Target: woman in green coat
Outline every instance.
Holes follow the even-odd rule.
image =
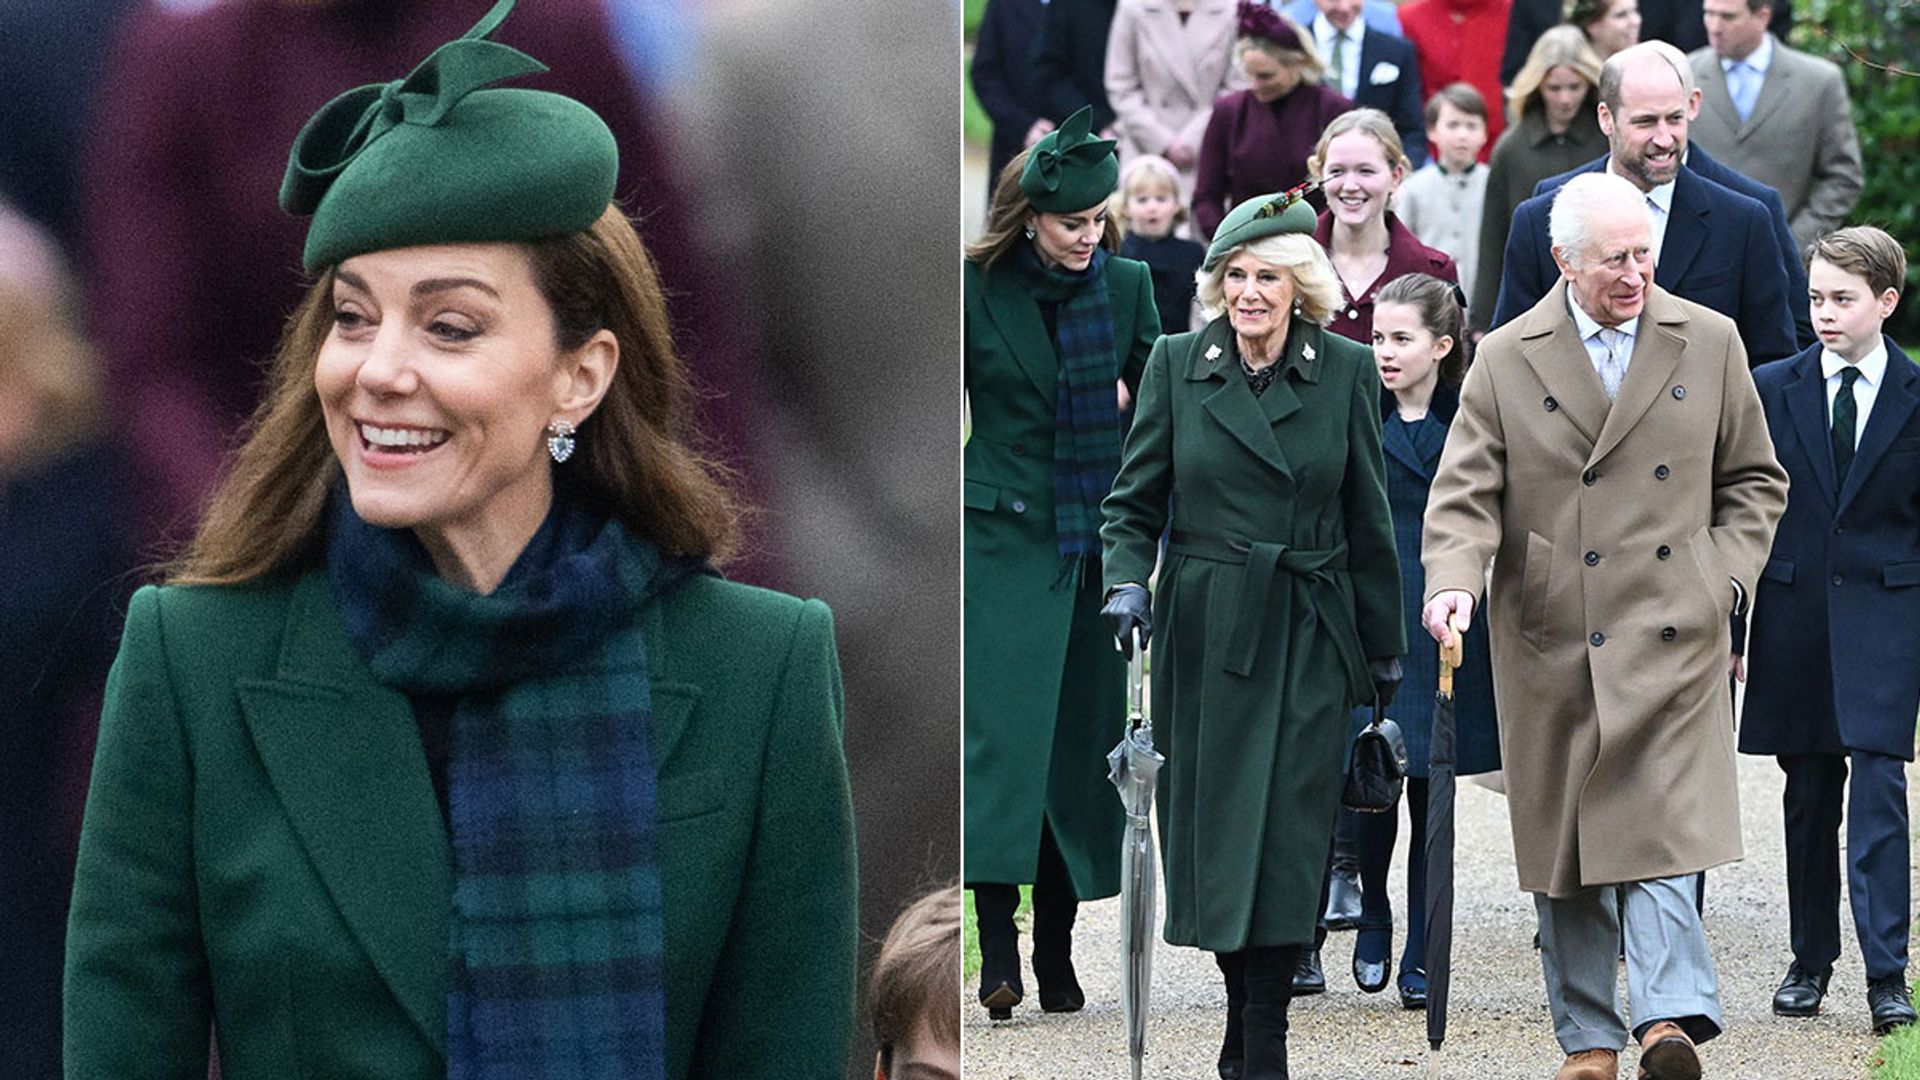
[[[1013,917],[1022,883],[1033,883],[1033,962],[1043,1011],[1072,1011],[1085,1002],[1071,963],[1071,931],[1079,901],[1117,893],[1123,816],[1103,759],[1125,724],[1124,667],[1099,622],[1099,506],[1118,468],[1121,435],[1119,385],[1134,388],[1159,328],[1147,266],[1111,255],[1119,240],[1106,208],[1119,176],[1111,141],[1094,138],[1085,108],[1008,165],[999,180],[985,236],[967,249],[964,271],[965,378],[973,427],[964,451],[965,873],[975,898],[982,953],[980,1000],[994,1018],[1007,1018],[1024,993]]]
[[[1107,616],[1122,644],[1159,628],[1152,678],[1152,714],[1167,761],[1157,797],[1167,896],[1166,941],[1214,951],[1228,986],[1229,1016],[1219,1064],[1222,1077],[1285,1078],[1286,1014],[1299,951],[1313,940],[1354,704],[1392,694],[1405,646],[1395,546],[1384,484],[1378,382],[1370,350],[1325,331],[1341,295],[1326,253],[1313,241],[1314,215],[1294,191],[1243,202],[1222,222],[1203,264],[1200,298],[1214,318],[1202,331],[1160,339],[1149,359],[1119,478],[1103,506]],[[1170,541],[1151,604],[1146,589],[1163,529],[1171,524]]]
[[[439,50],[408,79],[349,91],[319,112],[295,143],[281,204],[311,219],[303,262],[318,280],[288,325],[262,412],[169,584],[136,594],[106,696],[73,893],[65,984],[65,1067],[68,1078],[206,1077],[211,1032],[227,1080],[427,1080],[844,1076],[851,1033],[856,943],[854,857],[831,617],[822,605],[722,581],[707,569],[735,544],[736,508],[710,464],[688,448],[690,395],[652,263],[611,197],[617,149],[600,118],[569,98],[485,84],[540,69],[530,57],[486,39],[512,5],[503,0],[470,35]]]

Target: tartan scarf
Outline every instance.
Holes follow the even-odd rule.
[[[1058,304],[1054,342],[1059,360],[1053,471],[1056,538],[1063,565],[1054,587],[1071,580],[1074,588],[1089,559],[1097,563],[1101,549],[1098,533],[1101,522],[1100,504],[1112,487],[1120,462],[1120,421],[1115,384],[1118,372],[1113,350],[1113,321],[1108,293],[1103,280],[1107,251],[1097,246],[1087,269],[1078,273],[1044,267],[1032,245],[1018,245],[1015,263],[1035,301]]]
[[[554,508],[495,593],[483,597],[441,580],[413,532],[368,526],[336,489],[326,565],[351,639],[378,681],[411,694],[453,696],[453,744],[448,778],[454,873],[447,1022],[448,1080],[589,1080],[664,1077],[663,938],[657,840],[657,764],[653,757],[647,653],[636,614],[648,599],[679,586],[700,565],[688,559],[662,560],[651,544],[557,496]]]

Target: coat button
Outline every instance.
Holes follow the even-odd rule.
[[[1583,483],[1588,486],[1594,485],[1597,480],[1597,475],[1594,470],[1588,469],[1583,473],[1582,478]]]
[[[1676,400],[1683,399],[1686,395],[1686,388],[1682,385],[1675,385],[1672,390],[1672,395]]]
[[[1836,535],[1844,533],[1844,526],[1840,523],[1836,522],[1833,527],[1833,531]]]
[[[1553,397],[1549,396],[1544,399],[1544,408],[1549,412],[1556,411],[1559,407],[1557,402]]]
[[[1596,566],[1600,560],[1598,553],[1594,551],[1587,551],[1584,557],[1587,566]]]
[[[1597,647],[1603,646],[1605,641],[1605,634],[1596,631],[1590,635],[1589,641],[1592,646]]]
[[[1673,627],[1669,626],[1662,629],[1661,634],[1662,641],[1674,641],[1677,636],[1677,630]]]
[[[1357,320],[1358,316],[1357,309],[1351,308],[1346,312],[1346,318],[1350,320]]]
[[[1657,480],[1664,480],[1668,478],[1670,474],[1669,466],[1662,464],[1655,467],[1654,474]]]
[[[1832,585],[1837,587],[1843,585],[1844,581],[1844,575],[1837,573],[1832,575],[1831,582]]]
[[[1015,500],[1011,505],[1011,509],[1017,514],[1025,514],[1027,507],[1023,500]]]
[[[1655,553],[1658,560],[1667,560],[1671,554],[1671,548],[1667,545],[1660,545]]]
[[[1027,450],[1023,443],[1014,443],[1011,448],[1014,455],[1019,456],[1026,456]]]

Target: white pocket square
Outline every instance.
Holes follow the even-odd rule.
[[[1393,83],[1400,77],[1400,70],[1397,65],[1390,62],[1380,62],[1375,65],[1369,76],[1370,85],[1381,85]]]

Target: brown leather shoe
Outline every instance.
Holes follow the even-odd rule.
[[[1618,1052],[1605,1049],[1590,1049],[1570,1054],[1556,1074],[1555,1080],[1617,1080],[1618,1068]]]
[[[1641,1043],[1642,1050],[1637,1071],[1638,1080],[1701,1080],[1702,1065],[1694,1043],[1679,1025],[1671,1021],[1662,1021],[1653,1025],[1646,1033]]]

